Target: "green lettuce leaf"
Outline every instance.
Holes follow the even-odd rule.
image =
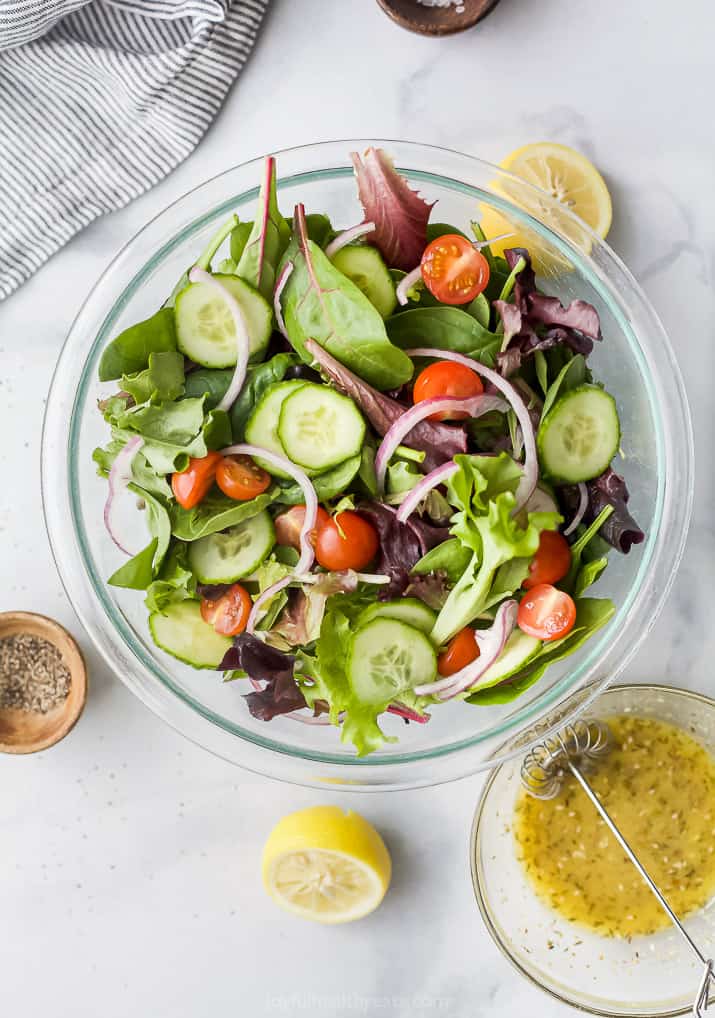
[[[340,729],[342,742],[354,744],[358,756],[364,756],[379,748],[383,743],[397,741],[392,737],[386,736],[379,727],[378,718],[394,699],[394,690],[390,689],[387,696],[375,687],[375,697],[367,700],[352,688],[346,670],[347,654],[358,617],[371,600],[371,594],[357,593],[353,595],[337,595],[330,597],[324,614],[319,637],[315,645],[315,657],[301,664],[301,672],[310,676],[313,684],[301,683],[301,689],[308,705],[313,706],[318,699],[328,702],[331,721],[337,725],[342,718]],[[399,693],[400,702],[422,713],[431,701],[424,697],[417,697],[410,689]]]
[[[149,463],[140,449],[132,459],[132,477],[137,486],[145,491],[165,499],[170,499],[172,495],[171,488],[164,474],[159,474]],[[93,459],[98,466],[98,474],[106,478],[117,455],[126,443],[126,438],[113,438],[111,442],[104,448],[99,447],[93,451]]]
[[[113,431],[113,438],[124,443],[133,434],[140,434],[143,438],[142,454],[156,472],[163,475],[186,469],[191,457],[204,457],[209,450],[218,449],[232,443],[232,433],[228,415],[223,411],[214,409],[204,416],[204,406],[205,396],[156,405],[148,404],[128,410],[121,414]]]
[[[161,403],[176,400],[184,394],[184,356],[176,351],[162,351],[149,354],[148,367],[141,371],[123,375],[120,383],[122,390],[130,394],[137,405],[148,402]]]
[[[188,564],[188,546],[182,542],[174,541],[154,581],[148,586],[145,602],[148,611],[164,613],[167,607],[174,602],[196,598],[196,580]]]
[[[453,516],[450,531],[472,554],[469,563],[449,594],[430,637],[438,645],[442,645],[486,610],[517,588],[516,581],[523,573],[524,563],[502,573],[493,596],[492,591],[499,569],[514,559],[531,559],[537,551],[541,530],[556,529],[563,518],[557,513],[529,513],[524,527],[513,516],[515,498],[513,491],[519,480],[521,468],[504,453],[496,457],[474,456],[455,456],[460,469],[448,481],[448,499],[459,511]]]

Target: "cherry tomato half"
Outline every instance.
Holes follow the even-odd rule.
[[[438,671],[440,675],[445,676],[453,675],[479,657],[480,652],[475,638],[474,631],[471,627],[466,627],[453,637],[445,649],[438,657]]]
[[[541,584],[553,584],[559,581],[568,573],[571,563],[571,552],[567,541],[558,531],[542,531],[538,549],[529,567],[529,575],[523,582],[522,587],[528,591]]]
[[[210,452],[203,458],[191,458],[188,467],[185,471],[173,473],[171,484],[173,493],[178,503],[185,509],[190,509],[200,503],[214,483],[217,467],[222,458],[219,452]]]
[[[482,381],[476,373],[465,365],[446,360],[436,362],[428,366],[418,375],[413,388],[413,402],[418,403],[428,399],[444,396],[464,398],[480,395],[483,391]],[[469,414],[465,412],[443,412],[430,415],[429,420],[456,420],[469,418]]]
[[[427,288],[440,302],[452,305],[459,305],[468,303],[481,293],[487,285],[490,273],[489,265],[486,259],[467,238],[457,234],[447,234],[432,241],[424,250],[421,262],[422,277]]]
[[[375,557],[379,544],[378,535],[374,527],[356,512],[346,510],[329,519],[318,531],[316,546],[316,557],[319,564],[329,570],[363,569]]]
[[[519,628],[528,635],[547,642],[558,639],[568,634],[574,626],[576,615],[576,607],[572,598],[566,593],[549,584],[544,583],[534,587],[525,594],[519,605],[517,620]]]
[[[265,491],[271,485],[271,477],[268,472],[259,467],[250,456],[244,455],[225,456],[218,465],[216,472],[216,483],[223,493],[232,499],[240,501],[252,499]]]
[[[305,517],[305,505],[297,505],[275,518],[275,524],[276,540],[279,545],[290,546],[300,551],[300,535]],[[330,516],[322,507],[318,507],[316,526],[312,531],[311,542],[315,546],[318,532],[322,526],[330,521]]]
[[[213,626],[216,632],[222,635],[233,636],[244,631],[252,608],[252,600],[246,589],[239,584],[234,584],[222,595],[214,600],[206,598],[202,599],[200,609],[202,617],[206,622]]]

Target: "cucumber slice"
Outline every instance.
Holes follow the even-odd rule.
[[[225,368],[235,365],[237,358],[235,325],[226,301],[207,283],[191,283],[176,297],[175,310],[177,342],[178,349],[197,364],[212,368]],[[250,360],[260,359],[267,346],[272,332],[273,312],[269,304],[257,290],[235,275],[214,274],[216,278],[232,293],[243,311],[250,339]]]
[[[348,245],[339,250],[331,259],[334,266],[347,277],[363,292],[383,318],[389,317],[393,312],[397,304],[395,285],[388,268],[377,249],[367,244],[361,245]]]
[[[376,618],[359,629],[354,636],[348,655],[347,676],[355,694],[365,704],[386,705],[417,685],[433,681],[437,673],[437,660],[435,650],[429,639],[419,630],[403,622],[386,618]]]
[[[510,636],[500,656],[488,670],[479,679],[474,688],[486,688],[504,681],[519,671],[538,654],[542,646],[541,641],[524,633],[516,628]]]
[[[270,514],[264,510],[255,516],[222,532],[214,533],[191,543],[188,552],[189,563],[194,574],[201,583],[210,584],[232,583],[251,573],[267,556],[275,543],[275,529]]]
[[[251,413],[246,423],[244,431],[246,442],[283,456],[287,455],[278,434],[278,428],[282,405],[285,400],[307,384],[300,378],[272,384],[265,392]],[[257,459],[258,464],[274,476],[285,478],[291,477],[273,464]]]
[[[542,422],[537,437],[539,456],[543,470],[551,480],[562,483],[577,483],[595,478],[605,471],[618,450],[620,441],[620,427],[615,401],[611,395],[595,385],[583,385],[569,391],[558,400]]]
[[[324,385],[312,383],[306,383],[282,402],[278,427],[278,437],[288,457],[299,466],[318,472],[326,470],[361,452],[366,430],[364,419],[350,398],[341,395]]]
[[[175,658],[195,668],[204,669],[217,669],[225,654],[232,645],[231,638],[219,635],[201,616],[199,602],[194,600],[186,600],[168,605],[164,613],[156,612],[149,615],[149,628],[153,639],[157,646]]]
[[[436,621],[436,614],[423,602],[416,598],[404,597],[393,601],[379,602],[370,606],[361,613],[358,625],[362,626],[376,618],[389,618],[404,622],[426,634],[430,633]]]

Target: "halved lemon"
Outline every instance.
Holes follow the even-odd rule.
[[[603,177],[587,158],[570,147],[552,142],[537,142],[517,148],[501,162],[500,166],[555,198],[565,208],[574,213],[600,236],[605,237],[611,224],[612,216],[611,198]],[[556,205],[543,199],[519,182],[502,177],[492,183],[492,188],[542,222],[568,237],[578,247],[587,253],[592,246],[588,232]],[[488,205],[482,205],[481,226],[488,238],[512,231],[515,235],[490,246],[495,254],[503,254],[504,248],[524,246],[543,256],[543,243],[533,230],[523,224],[510,221],[507,215]]]
[[[316,806],[287,815],[273,829],[264,847],[262,867],[264,885],[269,895],[282,907],[305,918],[324,923],[342,923],[365,917],[380,904],[390,883],[391,860],[383,840],[371,824],[358,814],[332,806]]]

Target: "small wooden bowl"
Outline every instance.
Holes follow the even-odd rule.
[[[0,612],[0,639],[22,633],[42,638],[53,644],[59,651],[70,672],[71,680],[69,693],[64,702],[44,714],[12,708],[0,708],[0,752],[19,754],[33,753],[53,746],[67,735],[79,718],[84,708],[87,694],[87,676],[83,656],[74,638],[58,623],[43,615],[25,612]]]
[[[461,32],[474,26],[495,8],[500,0],[462,0],[460,5],[464,10],[458,11],[457,6],[428,6],[413,0],[378,0],[379,5],[388,16],[400,26],[417,34],[433,36],[444,36]]]

